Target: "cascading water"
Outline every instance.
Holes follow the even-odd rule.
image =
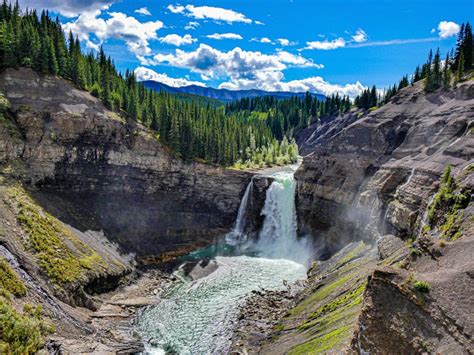
[[[245,220],[249,196],[253,185],[253,179],[247,186],[243,197],[240,204],[236,221],[233,230],[227,234],[225,238],[227,243],[231,245],[235,245],[243,243],[247,241],[247,236],[245,232]]]
[[[272,176],[275,179],[266,192],[266,198],[262,213],[265,217],[262,229],[256,242],[254,248],[263,256],[273,258],[280,258],[298,261],[306,263],[311,256],[311,248],[306,238],[298,238],[297,233],[297,219],[295,205],[295,195],[296,183],[293,176],[293,171],[278,172]]]
[[[306,268],[302,263],[310,254],[305,243],[298,239],[296,231],[296,216],[294,203],[295,191],[295,183],[292,171],[273,175],[274,181],[267,191],[265,204],[262,213],[265,217],[262,230],[257,241],[249,241],[245,234],[245,214],[250,192],[252,187],[248,186],[244,194],[233,231],[226,236],[227,243],[234,245],[245,245],[245,248],[233,248],[237,251],[245,250],[248,255],[215,256],[213,263],[218,267],[204,277],[193,280],[180,278],[167,292],[159,304],[145,310],[137,320],[137,329],[144,339],[153,339],[153,345],[148,346],[147,353],[163,354],[170,351],[182,354],[216,354],[227,353],[230,348],[232,335],[240,307],[253,290],[266,289],[283,289],[287,282],[291,283],[306,278]]]

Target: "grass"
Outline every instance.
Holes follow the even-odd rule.
[[[84,276],[86,271],[98,268],[106,268],[104,260],[94,251],[87,245],[80,240],[69,228],[35,204],[31,198],[24,190],[19,187],[13,187],[9,189],[9,196],[16,201],[18,210],[17,221],[25,231],[27,235],[23,242],[25,247],[31,250],[36,255],[39,264],[51,281],[56,284],[71,283]]]
[[[315,292],[308,298],[299,305],[291,310],[290,313],[292,315],[296,315],[298,314],[311,304],[322,300],[329,296],[335,289],[346,282],[351,279],[352,275],[347,275],[349,276],[342,277],[331,283],[325,285]]]
[[[0,257],[0,287],[12,294],[18,297],[22,297],[22,296],[26,295],[27,290],[24,284],[15,271],[11,268],[9,264],[4,258]]]
[[[341,266],[345,264],[353,259],[355,259],[366,247],[365,243],[362,241],[360,242],[359,242],[357,246],[346,255],[337,262],[337,266]]]
[[[352,325],[347,325],[342,327],[335,329],[319,337],[313,339],[303,344],[297,346],[289,351],[288,354],[294,355],[307,354],[311,354],[320,353],[331,350],[332,351],[340,345],[346,340],[347,340],[351,333]]]
[[[354,289],[345,293],[320,307],[310,315],[309,320],[297,327],[300,331],[309,329],[316,326],[316,331],[326,329],[340,321],[346,319],[348,315],[354,307],[362,303],[363,297],[363,293],[366,287],[366,283],[363,282]]]

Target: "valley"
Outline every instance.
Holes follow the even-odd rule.
[[[121,73],[100,46],[96,54],[83,54],[78,37],[66,39],[58,21],[3,4],[0,21],[0,353],[24,354],[129,353],[174,354],[474,353],[474,261],[474,82],[471,59],[463,54],[472,51],[472,34],[469,26],[442,70],[439,50],[409,79],[405,75],[389,93],[366,87],[355,96],[278,91],[269,96],[265,90],[150,91],[131,72]],[[48,54],[21,50],[27,44],[48,50]],[[7,37],[14,26],[30,36]],[[232,97],[212,97],[218,93]]]

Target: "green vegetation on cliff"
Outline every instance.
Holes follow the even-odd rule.
[[[442,237],[451,240],[455,240],[460,237],[462,233],[462,229],[461,225],[464,218],[464,209],[469,205],[472,191],[468,188],[459,184],[452,175],[452,171],[451,166],[448,166],[441,177],[440,186],[432,202],[428,207],[428,226],[424,231],[428,231],[432,228],[438,227]],[[469,168],[466,168],[467,173],[470,173]]]
[[[0,288],[14,295],[20,297],[26,294],[27,290],[24,284],[13,269],[12,269],[7,261],[2,257],[0,257]]]
[[[105,269],[106,267],[104,260],[87,245],[80,240],[64,225],[34,203],[30,196],[21,187],[11,187],[8,192],[9,196],[12,200],[10,203],[17,209],[17,221],[23,228],[26,234],[26,238],[23,241],[25,248],[31,249],[38,260],[40,266],[51,280],[56,284],[71,283],[82,277],[88,270]]]
[[[51,332],[53,327],[44,319],[41,305],[34,307],[28,304],[23,305],[23,313],[16,309],[20,306],[11,298],[20,298],[26,295],[27,289],[25,285],[21,279],[4,258],[0,256],[0,354],[32,354],[37,352],[44,344],[43,335]]]
[[[370,252],[371,247],[362,242],[354,243],[325,263],[320,265],[316,264],[309,270],[308,287],[302,298],[298,303],[273,330],[274,334],[271,341],[264,347],[265,353],[283,349],[285,353],[294,354],[323,353],[327,351],[341,352],[348,348],[362,304],[363,297],[367,284],[367,277],[375,262]]]
[[[53,324],[44,315],[43,308],[39,305],[34,307],[28,303],[24,304],[22,312],[19,311],[12,301],[0,296],[0,354],[34,354],[44,347],[44,337],[54,332],[55,328]]]

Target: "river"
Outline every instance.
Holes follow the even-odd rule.
[[[298,238],[296,231],[295,192],[295,182],[293,176],[296,165],[289,169],[271,174],[275,180],[267,190],[265,204],[261,214],[265,216],[262,229],[256,241],[249,240],[243,233],[246,205],[248,199],[249,187],[243,197],[234,229],[226,236],[224,244],[196,252],[190,255],[190,259],[198,259],[204,256],[213,256],[208,266],[209,271],[198,277],[191,278],[186,276],[182,267],[175,272],[178,281],[165,292],[160,303],[143,311],[137,322],[137,330],[144,339],[152,339],[147,348],[147,353],[154,354],[176,353],[181,354],[220,354],[228,352],[239,308],[253,290],[286,288],[285,284],[306,278],[306,270],[305,263],[309,260],[311,248],[304,239]]]

